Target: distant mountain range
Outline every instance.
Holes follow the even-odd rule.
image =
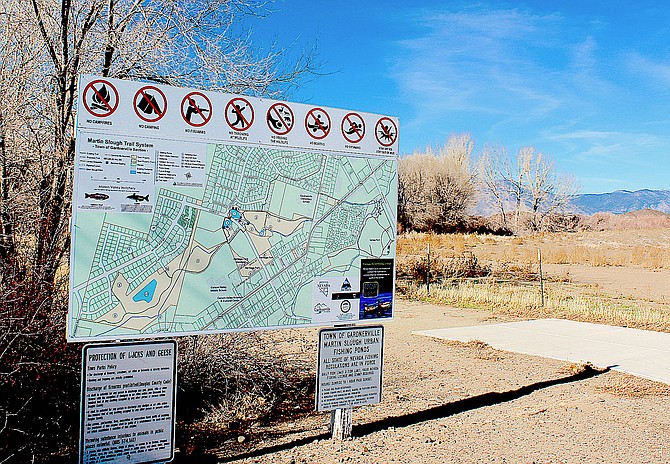
[[[599,212],[608,212],[619,214],[640,210],[647,209],[670,213],[670,190],[654,190],[645,189],[636,191],[620,190],[611,193],[595,194],[586,194],[578,195],[572,202],[576,213],[590,215]]]
[[[654,190],[645,189],[636,191],[620,190],[611,193],[595,194],[582,194],[575,197],[572,202],[572,212],[585,215],[590,215],[600,212],[606,212],[620,214],[642,210],[653,210],[670,214],[670,190]],[[498,208],[490,195],[482,194],[473,210],[474,214],[482,216],[490,216],[498,213]],[[511,195],[505,199],[506,210],[510,212],[514,209]],[[530,208],[526,201],[525,209]]]

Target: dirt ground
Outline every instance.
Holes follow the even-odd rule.
[[[383,398],[381,404],[354,409],[353,439],[345,441],[330,440],[328,432],[329,413],[316,413],[292,422],[266,427],[256,427],[252,434],[222,445],[216,452],[217,462],[274,463],[434,463],[559,463],[614,462],[657,463],[670,462],[670,387],[616,372],[579,371],[579,367],[570,363],[500,351],[476,343],[464,344],[451,343],[413,334],[419,330],[500,322],[511,320],[493,317],[488,311],[462,309],[398,300],[395,320],[385,324]],[[316,347],[317,331],[301,331],[308,344]]]
[[[626,297],[647,300],[670,305],[670,269],[646,269],[638,267],[594,267],[586,265],[544,264],[543,269],[549,275],[558,278],[566,278],[584,284],[596,285],[603,293],[613,296]]]

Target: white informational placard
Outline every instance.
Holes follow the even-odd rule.
[[[393,319],[394,277],[397,217],[397,177],[399,120],[383,115],[193,89],[84,75],[80,76],[72,207],[70,290],[67,334],[68,342],[134,339],[261,329],[380,321]]]
[[[383,326],[368,326],[322,329],[319,333],[319,346],[317,376],[316,406],[317,412],[379,403],[381,401],[383,362]]]
[[[171,461],[174,455],[176,373],[176,340],[165,341],[88,345],[83,348],[82,373],[82,392],[79,464],[93,464],[114,462],[133,463],[154,463]]]

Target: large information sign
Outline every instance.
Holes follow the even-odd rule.
[[[70,306],[68,320],[68,341],[127,339],[305,325],[326,325],[392,319],[397,200],[398,119],[387,116],[242,96],[89,76],[80,77],[73,204]]]
[[[176,372],[176,352],[177,346],[175,341],[158,341],[154,342],[89,345],[84,347],[82,366],[82,415],[80,433],[80,464],[94,464],[114,462],[133,463],[150,463],[171,461],[174,455]]]
[[[322,329],[319,333],[319,347],[317,377],[316,410],[325,411],[379,403],[381,400],[383,356],[383,326],[368,326]]]

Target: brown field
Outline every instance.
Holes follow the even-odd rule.
[[[467,234],[442,235],[413,233],[401,235],[398,242],[398,284],[400,291],[408,297],[465,307],[483,307],[498,312],[527,318],[556,317],[665,331],[670,330],[670,229],[648,229],[626,230],[617,229],[568,233],[546,233],[522,237],[507,237]],[[479,272],[473,272],[478,278],[446,278],[456,262],[479,267]],[[425,284],[425,268],[429,243],[431,254],[431,286],[429,294]],[[540,285],[538,251],[542,259],[545,301],[543,306]]]
[[[466,309],[400,299],[396,304],[394,321],[385,323],[383,396],[381,404],[356,408],[353,413],[353,439],[344,441],[331,440],[328,433],[329,413],[299,414],[281,423],[257,423],[209,451],[214,457],[208,462],[333,464],[346,462],[371,464],[390,463],[552,463],[653,463],[670,462],[670,417],[667,413],[670,403],[670,386],[611,371],[599,372],[572,363],[497,350],[481,342],[457,343],[416,335],[413,331],[510,321],[513,317],[479,309]],[[302,354],[315,362],[316,329],[298,331],[305,341],[295,345],[311,347]]]

